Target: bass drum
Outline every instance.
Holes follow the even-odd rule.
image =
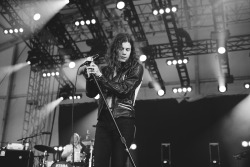
[[[73,167],[70,163],[63,161],[58,161],[60,162],[56,162],[51,165],[51,167]]]

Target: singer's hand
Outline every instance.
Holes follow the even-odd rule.
[[[97,76],[101,76],[102,74],[100,71],[98,66],[93,62],[91,62],[89,66],[85,67],[87,68],[87,73],[89,78],[90,74],[93,74]]]

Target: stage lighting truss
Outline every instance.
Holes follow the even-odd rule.
[[[60,75],[59,71],[44,71],[42,74],[43,77],[50,77],[59,76]]]
[[[181,58],[177,59],[167,59],[166,61],[167,65],[171,66],[169,65],[175,65],[179,64],[179,65],[183,64],[187,64],[189,62],[189,58]]]
[[[159,7],[154,7],[152,11],[153,15],[161,15],[165,13],[165,14],[176,13],[178,10],[178,6],[176,5],[171,5],[173,6]]]
[[[192,91],[192,87],[191,86],[187,86],[185,87],[176,87],[172,88],[173,93],[184,93],[191,92]]]
[[[94,18],[90,19],[84,20],[76,20],[74,24],[76,24],[74,25],[78,27],[79,26],[89,25],[93,25],[96,24],[96,19]]]
[[[15,27],[17,28],[12,28],[4,29],[3,31],[5,35],[10,34],[15,34],[19,33],[19,34],[24,32],[24,29],[19,27]]]

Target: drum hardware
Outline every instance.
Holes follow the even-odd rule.
[[[92,167],[93,157],[93,153],[94,139],[90,140],[83,140],[81,143],[88,147],[90,151],[90,155],[88,165],[90,167]]]
[[[51,147],[43,145],[35,145],[34,148],[39,151],[43,152],[43,154],[39,160],[41,166],[44,167],[46,165],[47,165],[48,160],[47,162],[48,153],[55,153],[55,150]]]

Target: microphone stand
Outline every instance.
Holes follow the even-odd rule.
[[[125,139],[122,135],[116,122],[114,118],[110,108],[105,98],[104,97],[103,92],[102,92],[100,87],[98,83],[94,74],[91,74],[94,79],[95,82],[99,90],[99,92],[105,103],[108,109],[112,119],[119,134],[121,141],[124,145],[125,149],[127,152],[129,156],[129,158],[133,166],[134,167],[136,167],[135,163],[132,157],[126,144],[126,140]]]

